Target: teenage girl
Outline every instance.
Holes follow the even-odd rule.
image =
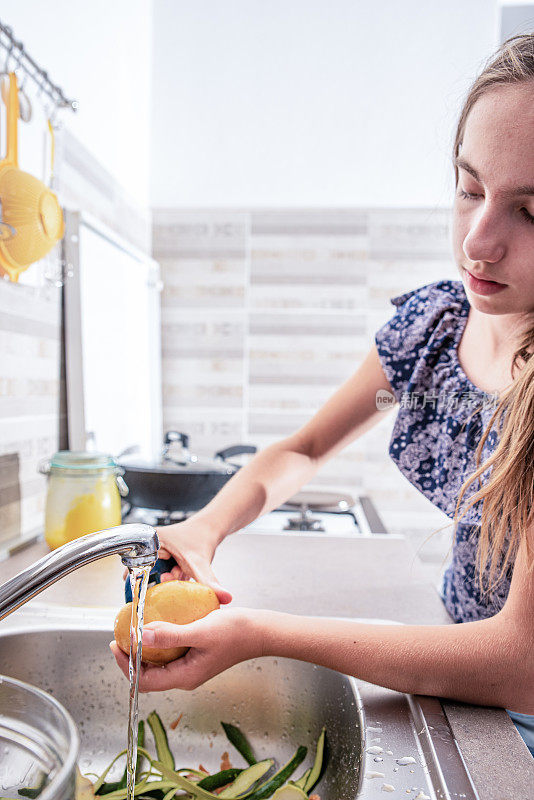
[[[388,452],[410,482],[456,522],[452,558],[443,578],[442,598],[456,625],[428,626],[379,626],[243,608],[222,609],[186,626],[152,622],[144,628],[143,643],[160,647],[189,646],[186,656],[164,667],[143,666],[139,690],[192,689],[237,662],[264,655],[283,656],[313,662],[401,692],[438,696],[507,709],[534,756],[534,357],[534,150],[534,34],[509,39],[496,53],[470,89],[458,122],[453,154],[456,191],[453,210],[453,251],[460,279],[439,281],[394,298],[395,314],[376,334],[375,344],[357,371],[301,430],[261,452],[232,478],[207,506],[187,521],[160,529],[161,557],[173,556],[179,564],[164,579],[194,578],[213,587],[223,605],[232,598],[218,583],[210,566],[217,545],[227,536],[280,505],[318,472],[325,462],[383,418],[377,407],[377,391],[389,390],[400,404]],[[112,643],[118,665],[128,675],[128,658]]]

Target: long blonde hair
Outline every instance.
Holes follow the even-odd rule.
[[[521,541],[525,538],[529,567],[534,568],[534,548],[526,537],[527,528],[534,522],[534,356],[534,323],[524,334],[512,360],[511,369],[512,383],[503,393],[477,447],[475,455],[475,470],[462,486],[458,498],[454,516],[455,528],[471,507],[481,501],[481,517],[476,566],[479,587],[483,594],[491,594],[506,576],[514,561]],[[499,84],[516,84],[534,80],[534,33],[512,37],[505,42],[488,62],[470,90],[460,115],[454,143],[453,154],[456,184],[459,178],[455,160],[459,154],[468,116],[474,105],[485,92]],[[484,445],[492,428],[500,434],[498,444],[491,457],[481,464]],[[464,503],[468,492],[477,481],[480,488]]]

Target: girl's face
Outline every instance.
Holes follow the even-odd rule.
[[[471,305],[483,312],[493,314],[509,314],[534,312],[534,80],[523,84],[499,86],[485,93],[474,105],[468,117],[457,163],[459,176],[453,210],[453,241],[454,255]]]

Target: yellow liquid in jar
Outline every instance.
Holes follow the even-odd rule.
[[[121,503],[114,476],[110,476],[109,478],[98,480],[92,492],[80,495],[73,500],[61,525],[52,528],[47,524],[45,530],[45,538],[50,548],[54,549],[81,536],[121,524]]]

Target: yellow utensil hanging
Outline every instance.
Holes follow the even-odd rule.
[[[1,220],[15,230],[15,235],[10,239],[0,242],[0,274],[7,274],[12,281],[17,281],[20,274],[31,264],[45,256],[62,237],[64,233],[64,223],[62,211],[56,195],[41,181],[18,167],[18,118],[19,114],[17,81],[14,73],[9,73],[10,84],[7,111],[6,138],[7,142],[5,158],[0,162],[0,190]]]
[[[50,118],[47,121],[48,128],[51,140],[51,152],[50,175],[49,182],[51,186],[54,175],[55,151],[55,136],[53,124]]]

